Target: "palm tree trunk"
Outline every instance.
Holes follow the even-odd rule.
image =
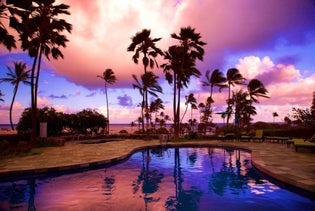
[[[12,112],[15,99],[18,88],[18,83],[14,89],[14,92],[12,100],[10,107],[10,121],[11,129],[14,130],[15,130],[14,127],[12,119]]]
[[[107,84],[105,80],[105,93],[106,99],[107,113],[107,124],[106,128],[107,126],[107,131],[106,131],[108,135],[109,133],[109,112],[108,99],[107,88]]]
[[[39,52],[39,48],[38,51],[34,59],[31,72],[31,114],[32,126],[32,130],[29,144],[31,148],[35,142],[37,134],[36,121],[36,115],[37,109],[35,105],[35,85],[34,81],[35,77],[35,70],[37,62]]]
[[[178,128],[177,115],[176,110],[177,112],[176,105],[176,98],[177,88],[176,90],[177,80],[176,73],[174,73],[174,90],[173,103],[173,107],[174,123],[174,132],[175,138],[179,138],[177,137],[178,135]]]

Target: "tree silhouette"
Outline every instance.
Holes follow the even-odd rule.
[[[273,123],[275,123],[275,118],[279,116],[277,112],[273,112],[272,114],[273,118]]]
[[[231,118],[232,110],[231,93],[231,87],[237,85],[244,85],[245,79],[239,71],[238,69],[234,68],[229,68],[226,75],[228,90],[228,98],[227,102],[228,106],[227,111],[227,125],[228,127],[230,116]]]
[[[226,83],[227,79],[225,78],[223,74],[219,69],[215,69],[210,76],[210,72],[211,71],[207,70],[205,75],[206,79],[206,81],[202,81],[202,86],[210,87],[210,97],[212,101],[213,103],[214,101],[212,97],[213,89],[215,86],[219,87],[219,91],[221,91],[221,89],[226,88]]]
[[[8,7],[7,5],[0,3],[0,44],[2,44],[10,51],[13,49],[11,48],[16,48],[16,42],[14,36],[10,34],[9,33],[4,24],[2,21],[2,19],[9,19],[8,11],[9,13]]]
[[[7,3],[12,3],[16,6],[15,10],[11,10],[11,14],[10,23],[19,33],[22,49],[28,51],[29,56],[33,58],[33,64],[31,70],[31,96],[32,118],[32,130],[31,141],[33,144],[36,139],[37,133],[36,123],[37,103],[38,83],[40,74],[42,57],[44,55],[49,61],[51,55],[54,59],[63,58],[63,55],[59,47],[66,47],[67,37],[60,33],[65,30],[70,33],[72,29],[72,25],[68,23],[63,19],[58,18],[59,15],[67,15],[71,14],[68,12],[69,6],[65,4],[59,4],[55,5],[55,0],[28,0],[22,1],[8,0]],[[19,18],[15,17],[19,15]]]
[[[14,130],[14,127],[12,117],[12,112],[14,103],[19,86],[20,82],[21,82],[28,85],[30,84],[29,79],[30,78],[29,75],[30,70],[28,71],[26,71],[27,65],[26,67],[26,63],[18,62],[14,62],[14,70],[7,66],[7,68],[9,71],[7,74],[8,77],[6,78],[2,78],[1,77],[0,82],[8,82],[12,84],[14,86],[13,95],[10,107],[10,112],[9,117],[10,115],[10,121],[11,129]]]
[[[115,83],[117,79],[112,69],[106,69],[103,73],[102,77],[101,75],[96,76],[104,80],[105,91],[106,99],[107,117],[106,115],[107,119],[107,126],[106,124],[107,129],[106,131],[108,135],[109,131],[109,114],[108,97],[107,88],[107,84],[113,84]]]
[[[130,45],[128,46],[127,51],[135,51],[135,53],[132,58],[134,62],[134,63],[138,64],[138,61],[141,53],[143,54],[143,58],[142,61],[144,68],[144,74],[148,73],[147,72],[147,69],[148,65],[151,69],[155,66],[155,64],[158,69],[158,64],[155,58],[159,55],[163,55],[163,54],[162,50],[157,47],[156,46],[156,42],[157,42],[162,39],[160,38],[156,38],[152,39],[150,36],[151,31],[147,29],[144,29],[140,32],[136,33],[136,35],[131,38],[132,41]],[[141,108],[147,111],[148,109],[148,93],[146,89],[146,87],[144,87],[143,93],[144,95],[143,99],[144,106]],[[148,116],[148,113],[146,113],[146,116]],[[147,118],[147,122],[148,124],[148,120]]]
[[[201,73],[195,66],[196,59],[203,61],[204,50],[203,47],[206,43],[202,42],[200,33],[196,33],[194,28],[188,27],[180,28],[180,32],[178,35],[175,33],[171,34],[171,37],[179,41],[179,45],[171,46],[165,54],[165,58],[169,62],[162,65],[167,80],[170,84],[173,83],[174,91],[173,106],[175,138],[178,138],[180,129],[180,107],[181,89],[188,86],[191,76],[200,77]]]
[[[145,91],[154,97],[158,97],[157,93],[162,93],[162,88],[158,83],[158,76],[156,76],[153,72],[149,71],[141,75],[141,80],[138,79],[136,75],[133,74],[132,76],[134,79],[136,83],[133,84],[133,88],[136,89],[138,89],[140,94],[141,95],[143,100],[142,101],[142,124],[143,122],[143,115],[144,117],[143,110],[144,110],[143,107],[145,106],[144,101],[145,103]],[[145,116],[148,120],[149,118],[149,109],[147,108]],[[144,130],[144,125],[143,123],[142,126],[143,132]]]

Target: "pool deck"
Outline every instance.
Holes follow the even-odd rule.
[[[160,140],[127,140],[114,141],[97,144],[81,144],[78,142],[67,142],[63,147],[54,147],[42,148],[42,153],[37,155],[13,158],[1,160],[0,167],[0,178],[5,178],[13,176],[19,176],[32,174],[36,174],[75,169],[80,168],[98,165],[105,164],[123,159],[128,157],[136,150],[150,146],[160,146]],[[206,141],[193,141],[189,142],[168,142],[167,146],[223,146],[227,146],[251,150],[252,154],[252,162],[254,166],[263,172],[276,179],[309,192],[315,193],[315,154],[306,149],[295,153],[295,148],[288,148],[286,144],[272,143],[238,142]]]

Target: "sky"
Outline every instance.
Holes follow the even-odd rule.
[[[135,74],[139,76],[144,72],[142,63],[136,64],[132,61],[133,52],[126,52],[132,37],[143,29],[151,29],[151,38],[163,38],[155,45],[164,51],[178,42],[171,38],[169,34],[180,32],[180,28],[190,26],[201,35],[201,40],[208,44],[204,46],[205,52],[203,61],[197,62],[197,67],[203,75],[199,78],[192,78],[188,88],[182,90],[182,115],[185,108],[185,96],[193,92],[198,102],[204,102],[209,95],[209,88],[200,85],[205,79],[205,71],[219,69],[225,74],[229,68],[236,67],[248,81],[255,78],[261,80],[268,91],[269,98],[259,98],[260,104],[254,104],[257,110],[257,115],[253,117],[255,121],[273,122],[273,112],[280,114],[275,121],[283,121],[284,117],[292,113],[292,107],[305,109],[310,107],[315,86],[315,0],[287,0],[283,1],[265,0],[151,0],[89,0],[60,0],[56,2],[68,4],[71,15],[64,18],[74,26],[71,34],[64,33],[69,40],[66,48],[62,49],[64,59],[43,61],[39,85],[38,107],[48,106],[65,113],[75,113],[85,109],[93,109],[106,115],[106,104],[104,90],[104,82],[96,75],[102,75],[105,69],[112,68],[118,81],[108,87],[110,116],[110,123],[130,123],[136,120],[140,114],[140,108],[136,106],[142,101],[138,90],[131,88],[134,81],[130,75]],[[13,68],[13,61],[24,61],[30,68],[32,62],[27,53],[17,49],[10,52],[1,45],[0,50],[0,77],[6,77],[7,66]],[[13,110],[13,120],[17,123],[22,111],[30,105],[30,88],[24,85],[20,85]],[[163,94],[159,95],[165,105],[164,113],[172,116],[172,88],[165,80],[162,68],[155,68],[151,70],[160,76],[159,82],[163,89]],[[0,89],[4,95],[4,102],[0,102],[0,124],[9,124],[9,109],[13,93],[13,85],[2,83]],[[220,92],[215,90],[213,108],[214,112],[226,111],[227,89]],[[222,122],[221,116],[213,114],[213,122]],[[199,120],[199,112],[194,110],[193,117]],[[166,62],[161,56],[157,61],[161,64]],[[233,87],[234,91],[247,88],[243,87]],[[191,116],[187,115],[186,120]]]

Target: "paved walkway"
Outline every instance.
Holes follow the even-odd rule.
[[[143,141],[145,140],[121,140],[97,144],[81,144],[78,142],[68,142],[64,147],[51,147],[42,149],[43,153],[36,155],[24,157],[20,157],[1,160],[0,169],[0,177],[7,177],[11,176],[51,172],[54,171],[67,170],[77,168],[109,163],[115,161],[128,157],[134,151],[141,148],[149,146],[159,146],[160,142],[157,140]],[[285,144],[267,143],[235,142],[207,141],[192,141],[194,142],[177,143],[171,142],[167,145],[172,145],[221,146],[231,146],[252,150],[252,161],[253,165],[265,173],[279,180],[308,191],[315,193],[315,162],[314,154],[307,151],[295,152],[294,148],[288,148]]]

